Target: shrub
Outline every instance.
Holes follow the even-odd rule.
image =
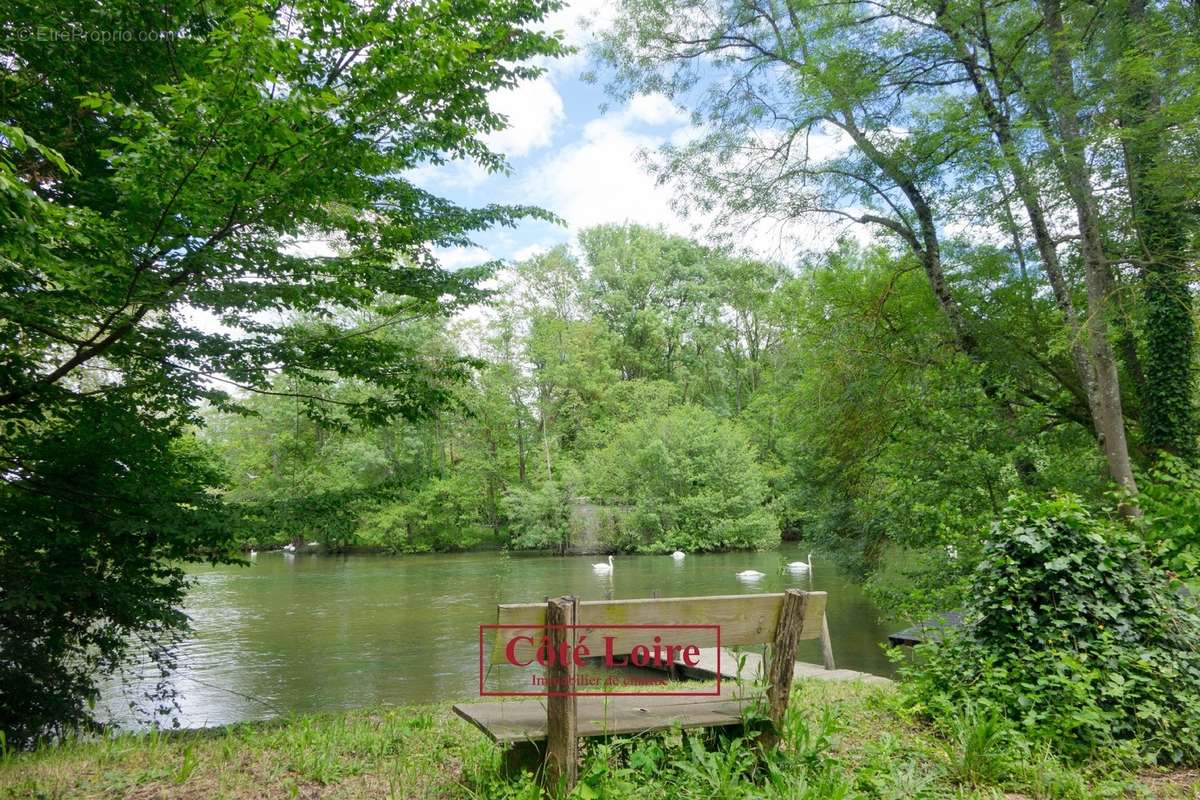
[[[360,514],[357,535],[363,543],[383,546],[395,552],[439,552],[469,549],[488,537],[476,500],[475,488],[465,476],[431,479],[403,499],[381,500],[376,507]]]
[[[1016,500],[1008,507],[984,547],[982,559],[974,574],[962,632],[917,649],[925,657],[905,670],[907,698],[928,714],[943,718],[959,708],[981,704],[1008,717],[1033,738],[1044,738],[1069,756],[1081,756],[1114,744],[1135,749],[1144,757],[1162,762],[1200,762],[1200,619],[1191,600],[1174,593],[1164,575],[1151,569],[1144,546],[1120,523],[1093,516],[1075,496],[1065,495],[1046,501]]]
[[[557,549],[564,552],[569,541],[570,501],[565,489],[556,481],[545,481],[536,488],[512,487],[504,497],[501,505],[510,522],[511,542],[512,546],[519,549]]]
[[[592,455],[587,464],[585,480],[590,495],[599,502],[632,506],[622,529],[610,543],[616,548],[661,553],[679,548],[689,552],[737,549],[767,549],[779,543],[779,525],[766,506],[767,482],[748,440],[737,427],[702,408],[684,405],[665,415],[653,415],[619,427],[608,445]]]
[[[1156,560],[1182,578],[1196,578],[1200,573],[1200,469],[1179,458],[1163,453],[1154,469],[1140,482],[1142,490],[1139,501],[1145,513],[1142,520],[1143,534]]]

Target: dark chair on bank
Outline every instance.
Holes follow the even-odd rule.
[[[667,628],[678,625],[708,625],[687,629],[687,643],[700,647],[709,674],[731,673],[728,664],[717,666],[722,647],[772,644],[772,656],[765,670],[766,692],[758,695],[739,681],[721,681],[719,694],[700,696],[659,695],[567,696],[561,692],[531,699],[458,704],[452,709],[505,749],[506,769],[543,766],[543,780],[548,787],[570,789],[576,782],[578,738],[634,734],[677,728],[738,728],[749,705],[760,703],[778,730],[788,703],[799,641],[821,639],[826,669],[834,669],[825,615],[826,593],[791,590],[786,593],[580,602],[570,597],[554,598],[543,604],[511,604],[498,606],[497,625],[495,637],[489,660],[492,665],[507,663],[507,648],[514,639],[530,637],[514,644],[514,652],[525,647],[523,664],[533,656],[529,642],[549,635],[553,648],[612,637],[611,652],[627,654],[642,638],[637,625]],[[576,686],[575,665],[571,662],[546,667],[545,687]],[[776,744],[775,732],[767,730],[758,739],[766,748]]]

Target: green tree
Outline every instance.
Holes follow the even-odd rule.
[[[657,164],[662,177],[677,182],[691,207],[724,209],[727,222],[769,215],[839,218],[874,227],[920,264],[956,347],[986,370],[980,375],[1002,418],[1015,415],[1014,399],[1001,390],[1003,371],[979,322],[988,309],[964,295],[960,279],[971,269],[964,255],[995,248],[997,230],[1010,239],[1008,271],[1049,283],[1072,368],[1053,371],[1064,390],[1078,389],[1088,413],[1082,420],[1104,453],[1112,480],[1128,492],[1136,491],[1125,417],[1127,404],[1138,412],[1148,447],[1189,453],[1195,448],[1191,289],[1185,271],[1195,258],[1194,222],[1194,187],[1186,180],[1200,133],[1195,112],[1194,22],[1181,4],[1040,2],[1002,3],[981,0],[908,4],[751,3],[700,7],[694,0],[628,0],[596,52],[616,70],[610,87],[619,97],[662,91],[706,120],[705,133],[684,145],[665,147]],[[1120,314],[1129,284],[1141,283],[1145,324],[1138,335]],[[1043,348],[1044,337],[1023,344],[1049,367],[1060,355]],[[1069,222],[1052,210],[1069,208]]]
[[[221,1],[154,7],[122,0],[104,5],[58,0],[9,6],[1,27],[0,180],[4,258],[0,260],[0,418],[5,466],[0,494],[4,674],[46,677],[16,698],[5,690],[0,723],[12,744],[90,720],[85,701],[95,694],[96,668],[112,669],[137,636],[165,635],[186,622],[175,612],[185,581],[167,559],[227,558],[225,529],[200,526],[216,512],[203,487],[216,485],[217,475],[180,451],[199,399],[230,409],[233,389],[286,394],[325,427],[426,417],[450,399],[449,385],[466,374],[460,364],[433,364],[415,357],[408,341],[369,334],[406,318],[438,314],[478,298],[479,269],[449,273],[438,268],[433,248],[468,244],[473,232],[540,212],[523,207],[462,208],[417,188],[403,176],[417,166],[461,157],[498,170],[505,164],[480,138],[506,124],[488,105],[488,94],[540,73],[529,59],[561,53],[557,39],[531,29],[553,6],[541,0],[450,5],[312,0],[280,6]],[[130,41],[27,35],[50,20],[60,30],[132,32]],[[374,390],[334,396],[338,376]],[[383,319],[364,323],[368,307]]]
[[[562,485],[554,481],[544,481],[535,489],[515,486],[504,498],[504,507],[511,524],[513,546],[522,549],[553,549],[563,552],[569,543],[570,527],[570,498]]]
[[[121,669],[128,648],[135,646],[165,674],[173,667],[173,645],[187,621],[180,609],[186,584],[180,562],[223,558],[235,523],[212,490],[224,477],[216,459],[192,437],[182,436],[171,421],[150,418],[134,405],[113,399],[82,402],[37,425],[9,425],[5,439],[6,481],[0,501],[4,523],[0,551],[0,722],[9,747],[27,747],[43,735],[66,733],[71,727],[90,718],[90,704],[97,696],[97,676]],[[172,707],[170,691],[148,698],[153,707]]]
[[[584,299],[591,311],[618,337],[614,358],[624,379],[645,378],[674,378],[686,358],[686,333],[697,325],[704,294],[706,261],[712,257],[710,252],[690,240],[638,225],[603,225],[581,232],[580,243],[589,270]]]
[[[584,468],[582,483],[591,499],[614,505],[633,506],[614,545],[622,549],[661,552],[678,548],[690,551],[741,549],[767,549],[779,543],[779,526],[766,505],[767,484],[748,439],[734,425],[697,406],[680,406],[665,414],[646,417],[619,427],[609,445],[591,455]]]
[[[978,555],[981,535],[1014,489],[1045,490],[1063,486],[1093,497],[1101,492],[1099,455],[1078,418],[1088,411],[1020,344],[1057,324],[1052,297],[1028,297],[1019,284],[997,292],[997,263],[978,259],[960,285],[963,298],[975,298],[975,283],[987,286],[992,300],[979,326],[994,363],[1006,366],[1009,380],[988,394],[981,366],[946,344],[943,320],[918,266],[876,246],[865,250],[845,244],[836,251],[809,263],[802,276],[785,284],[775,299],[788,313],[782,337],[758,391],[740,420],[757,446],[770,481],[774,507],[787,534],[817,542],[863,572],[880,571],[871,581],[890,607],[923,612],[951,607],[962,599],[963,579]],[[961,558],[947,564],[945,546],[953,545]],[[1012,414],[996,414],[997,400],[1011,406]]]

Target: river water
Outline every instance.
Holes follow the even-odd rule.
[[[795,576],[783,570],[783,563],[807,557],[792,544],[772,552],[690,555],[680,563],[667,556],[616,556],[612,576],[595,575],[591,566],[600,556],[534,556],[489,552],[391,557],[377,555],[333,556],[260,553],[250,567],[226,566],[194,569],[195,584],[185,605],[195,631],[181,649],[174,684],[179,693],[181,726],[200,727],[303,713],[347,709],[381,703],[410,704],[463,699],[478,695],[479,624],[494,622],[497,603],[540,602],[548,595],[576,594],[583,600],[776,592],[791,587],[825,591],[829,594],[827,614],[837,666],[885,675],[892,670],[880,647],[890,629],[859,587],[827,560],[814,555],[812,576]],[[140,689],[135,682],[103,692],[107,715],[119,724],[132,725],[125,699]],[[820,663],[818,642],[803,642],[800,659]],[[734,574],[750,568],[766,573],[763,579],[747,584]]]

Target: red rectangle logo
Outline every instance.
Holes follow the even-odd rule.
[[[715,697],[721,694],[721,655],[720,626],[711,624],[674,624],[550,625],[484,624],[479,626],[479,681],[480,697],[616,696],[622,695]],[[665,685],[676,678],[676,668],[715,672],[716,688],[707,691],[654,690],[654,686]],[[574,666],[575,679],[571,687],[552,686],[547,667],[568,657]],[[554,652],[550,640],[550,630],[569,630],[575,631],[574,646],[566,645],[563,652]],[[497,671],[497,678],[528,685],[530,690],[496,690],[487,688],[487,680]],[[494,663],[487,665],[486,632],[496,632]],[[701,666],[710,657],[696,641],[711,642],[715,639],[714,667]],[[639,685],[650,690],[634,691]]]

